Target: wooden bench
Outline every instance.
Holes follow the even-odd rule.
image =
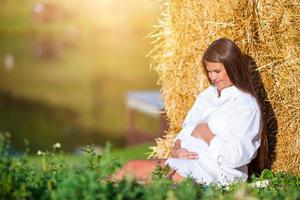
[[[159,136],[162,136],[163,132],[168,129],[168,127],[165,116],[164,109],[164,104],[163,100],[159,91],[129,91],[126,96],[126,105],[128,110],[129,120],[127,143],[129,145],[137,144],[139,143],[152,141],[153,143],[155,137],[153,133],[145,132],[147,131],[138,130],[135,125],[136,119],[136,111],[140,112],[158,119],[159,127]]]

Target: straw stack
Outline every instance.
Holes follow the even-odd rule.
[[[157,71],[165,102],[166,113],[170,124],[170,129],[163,138],[157,138],[157,147],[152,147],[152,157],[163,158],[168,157],[174,138],[180,129],[183,120],[198,94],[206,88],[208,84],[201,65],[201,60],[203,52],[212,41],[221,37],[226,37],[235,41],[242,50],[250,59],[249,66],[252,71],[252,79],[263,103],[263,111],[267,119],[266,123],[270,155],[266,158],[271,168],[275,171],[288,171],[300,175],[300,110],[300,58],[300,5],[297,0],[242,0],[238,1],[232,0],[223,1],[187,0],[166,0],[163,4],[163,11],[154,31],[149,36],[152,40],[153,48],[149,55],[152,62],[152,67]]]

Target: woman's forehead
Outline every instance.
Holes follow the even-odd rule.
[[[209,62],[205,61],[206,67],[207,70],[211,70],[222,69],[224,68],[224,65],[222,63],[216,62]]]

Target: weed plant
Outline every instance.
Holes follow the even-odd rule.
[[[0,199],[75,199],[146,199],[166,199],[170,200],[183,199],[288,199],[295,200],[300,199],[300,177],[285,172],[275,173],[269,170],[264,170],[260,176],[252,176],[247,183],[237,183],[225,186],[197,184],[190,178],[178,184],[174,184],[168,177],[168,168],[157,167],[152,176],[152,182],[148,184],[139,183],[132,179],[128,178],[119,182],[112,182],[106,178],[121,167],[121,163],[110,153],[110,148],[108,145],[101,154],[96,152],[91,145],[81,149],[85,154],[78,164],[69,164],[62,151],[59,144],[53,145],[52,151],[47,152],[37,151],[40,159],[36,162],[29,162],[30,157],[25,153],[21,156],[17,157],[9,155],[10,149],[9,141],[5,136],[0,134]]]

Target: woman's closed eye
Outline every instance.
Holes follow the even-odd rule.
[[[209,74],[214,73],[220,73],[222,71],[218,70],[214,70],[212,71],[208,71]]]

